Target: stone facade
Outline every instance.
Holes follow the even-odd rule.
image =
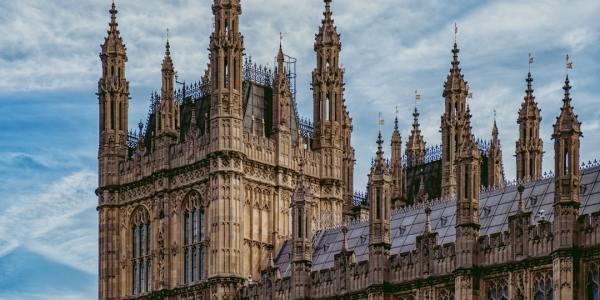
[[[600,165],[578,168],[581,127],[571,103],[569,79],[565,80],[563,106],[554,128],[556,176],[541,177],[540,113],[534,100],[529,73],[527,94],[519,116],[520,135],[517,151],[519,185],[505,184],[498,129],[494,122],[491,142],[480,142],[472,133],[468,86],[459,67],[457,44],[453,48],[452,66],[443,90],[445,106],[441,121],[442,146],[426,148],[415,107],[412,131],[407,140],[404,158],[397,118],[391,140],[389,161],[384,155],[384,138],[379,134],[365,198],[354,202],[354,150],[351,143],[352,121],[344,100],[344,70],[340,64],[341,40],[333,21],[332,0],[325,0],[325,11],[314,42],[316,65],[312,73],[313,123],[309,125],[298,117],[286,66],[286,56],[280,44],[275,72],[253,67],[244,56],[244,39],[239,30],[241,0],[213,0],[214,27],[209,46],[210,63],[200,83],[175,90],[175,65],[168,40],[162,65],[162,88],[153,97],[148,120],[136,134],[128,130],[129,84],[126,77],[127,50],[118,28],[116,7],[113,2],[108,34],[101,48],[102,73],[98,86],[99,108],[99,240],[99,299],[406,299],[598,299],[600,283],[600,207]]]
[[[242,285],[252,278],[258,278],[274,249],[279,249],[292,232],[290,207],[299,177],[301,152],[303,161],[304,187],[313,199],[303,207],[310,231],[341,222],[343,216],[352,213],[354,153],[351,144],[352,121],[344,103],[343,72],[339,59],[341,44],[328,5],[315,45],[317,64],[313,73],[313,84],[315,111],[313,127],[302,132],[285,67],[283,47],[279,49],[276,72],[272,73],[255,67],[255,76],[246,72],[252,65],[243,61],[244,39],[239,30],[239,17],[242,12],[240,0],[215,0],[212,7],[215,23],[209,46],[210,63],[201,83],[188,87],[187,94],[175,91],[175,68],[168,40],[162,67],[162,88],[154,97],[147,124],[141,124],[138,134],[129,133],[127,126],[129,92],[125,69],[127,59],[126,48],[118,28],[116,7],[113,2],[109,31],[101,50],[103,70],[98,89],[100,118],[99,185],[97,192],[99,199],[100,268],[99,299],[115,299],[145,297],[233,299]]]

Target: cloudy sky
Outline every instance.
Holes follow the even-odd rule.
[[[374,152],[378,113],[382,111],[386,120],[385,133],[389,138],[394,116],[394,106],[398,106],[403,139],[408,135],[416,88],[422,93],[421,122],[428,146],[439,144],[440,115],[443,108],[442,87],[450,66],[454,22],[458,23],[461,66],[475,96],[471,102],[474,131],[479,138],[489,139],[495,108],[497,112],[507,177],[514,178],[514,144],[517,136],[516,113],[524,95],[528,52],[536,56],[533,67],[535,95],[543,113],[542,132],[545,144],[544,171],[553,169],[552,124],[561,104],[566,52],[573,57],[574,69],[570,72],[573,102],[583,124],[582,161],[597,159],[600,142],[600,84],[599,1],[519,0],[490,1],[400,0],[335,0],[333,5],[335,20],[343,40],[342,62],[346,71],[346,102],[354,121],[354,145],[357,151],[356,187],[363,190],[369,161]],[[0,0],[0,116],[0,287],[0,299],[91,299],[97,296],[97,232],[96,198],[93,192],[97,182],[97,99],[95,95],[100,68],[98,52],[107,28],[110,0],[24,0],[18,1]],[[188,82],[198,80],[206,68],[208,39],[211,26],[211,0],[120,0],[118,4],[120,29],[128,48],[129,61],[127,77],[131,83],[130,128],[146,116],[150,93],[158,89],[166,28],[170,28],[173,57],[180,76]],[[322,16],[323,0],[242,0],[244,12],[240,25],[245,36],[246,55],[263,64],[272,66],[279,42],[279,32],[283,32],[285,53],[298,58],[298,101],[302,116],[311,116],[310,72],[314,66],[313,40]]]

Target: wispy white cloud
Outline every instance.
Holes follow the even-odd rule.
[[[378,112],[383,111],[387,120],[393,119],[393,106],[400,105],[400,123],[405,141],[410,129],[414,89],[420,89],[424,100],[420,105],[422,129],[429,145],[439,144],[439,117],[443,107],[442,88],[449,66],[454,21],[458,23],[461,66],[475,96],[471,103],[475,133],[482,138],[490,138],[492,110],[497,109],[507,176],[514,177],[513,145],[517,135],[516,114],[523,95],[527,53],[533,52],[536,57],[534,68],[536,96],[543,113],[542,133],[546,147],[545,170],[552,170],[551,124],[559,110],[564,72],[564,53],[572,53],[576,68],[573,72],[573,99],[584,125],[583,160],[593,159],[600,145],[599,112],[588,108],[596,106],[600,66],[595,63],[600,51],[598,42],[600,2],[588,0],[503,1],[382,0],[376,1],[334,1],[334,17],[343,41],[342,62],[346,69],[346,100],[355,124],[354,140],[357,151],[356,187],[364,188],[370,157],[374,154],[375,120]],[[0,74],[0,91],[77,90],[89,91],[89,98],[72,100],[92,102],[100,69],[98,54],[107,26],[109,1],[58,0],[50,2],[25,0],[0,2],[0,26],[5,29],[0,39]],[[211,0],[143,1],[118,1],[120,29],[127,45],[129,57],[127,75],[132,85],[133,96],[131,120],[144,119],[145,96],[158,87],[166,27],[171,29],[171,43],[176,67],[183,78],[193,81],[202,75],[208,59],[206,48],[211,27]],[[1,212],[0,231],[2,237],[11,236],[0,241],[0,255],[18,246],[32,248],[61,261],[71,253],[75,260],[65,259],[65,263],[90,272],[95,270],[95,257],[88,255],[96,240],[96,227],[76,226],[80,215],[94,216],[95,197],[91,193],[96,183],[92,172],[80,172],[50,184],[45,192],[18,196],[16,201]],[[284,33],[284,48],[287,53],[298,58],[298,99],[302,115],[311,115],[310,73],[314,65],[313,40],[322,16],[322,1],[244,0],[243,4],[242,29],[245,36],[246,53],[259,63],[272,64],[277,48],[279,32]],[[52,159],[15,152],[14,156],[0,159],[0,165],[17,162],[56,167]],[[15,226],[29,219],[28,226]],[[391,126],[387,126],[385,132],[388,137]]]
[[[97,229],[94,225],[96,217],[95,208],[97,202],[94,192],[97,182],[96,175],[89,171],[81,171],[60,179],[35,193],[18,195],[11,201],[6,201],[7,207],[0,211],[0,256],[4,256],[18,247],[23,247],[46,256],[70,266],[92,274],[96,272],[97,261],[96,257],[97,247]],[[83,222],[87,226],[80,226]]]

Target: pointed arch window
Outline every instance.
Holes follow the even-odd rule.
[[[589,265],[587,273],[586,296],[587,300],[600,300],[600,266],[596,263]]]
[[[111,95],[110,111],[111,119],[111,124],[110,129],[115,129],[115,118],[116,120],[115,111],[115,107],[116,105],[115,100],[115,96],[113,95]]]
[[[553,300],[552,274],[551,270],[544,272],[538,272],[534,274],[533,289],[533,300]]]
[[[534,159],[532,158],[530,158],[530,165],[529,176],[532,180],[534,176]]]
[[[183,254],[183,283],[186,285],[197,283],[206,279],[205,260],[206,246],[206,235],[205,231],[206,225],[205,207],[202,204],[200,193],[193,191],[186,196],[183,205]]]
[[[455,300],[455,297],[453,289],[444,289],[439,292],[437,300]]]
[[[229,62],[227,57],[225,57],[224,60],[224,74],[223,72],[224,78],[224,83],[225,87],[228,87],[229,85]]]
[[[325,120],[328,121],[330,120],[330,114],[331,106],[330,108],[331,102],[330,95],[328,92],[326,95],[325,112]]]
[[[488,287],[487,288],[487,298],[485,299],[492,300],[507,300],[509,299],[508,292],[508,285],[506,279],[502,278],[502,279],[491,280],[487,282]]]
[[[151,291],[151,272],[152,268],[151,241],[151,226],[149,214],[144,208],[138,208],[132,216],[131,223],[131,254],[130,258],[131,264],[131,295],[137,295],[144,294]]]
[[[565,144],[564,151],[563,170],[563,175],[565,175],[569,174],[569,167],[570,163],[569,158],[570,160],[568,145]]]

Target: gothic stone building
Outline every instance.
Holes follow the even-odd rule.
[[[451,69],[442,92],[445,106],[441,120],[442,146],[427,148],[419,127],[417,109],[404,156],[397,121],[391,140],[391,159],[385,158],[381,133],[377,140],[378,150],[372,165],[366,193],[356,197],[353,192],[354,151],[351,145],[352,122],[344,98],[344,72],[340,65],[341,41],[332,17],[331,0],[325,0],[325,12],[315,40],[316,65],[312,75],[313,107],[312,124],[298,117],[290,61],[280,46],[274,73],[242,59],[245,41],[239,30],[240,0],[213,0],[214,30],[210,38],[208,67],[200,81],[176,90],[175,71],[168,40],[162,65],[162,88],[153,95],[148,119],[135,133],[128,129],[129,84],[126,78],[127,52],[118,28],[116,6],[112,5],[108,34],[101,48],[102,75],[98,85],[100,131],[99,152],[99,299],[550,299],[598,299],[600,279],[600,219],[600,165],[579,166],[580,125],[571,103],[569,79],[565,80],[563,106],[554,126],[555,175],[541,175],[543,147],[539,134],[541,118],[533,93],[531,73],[527,78],[527,92],[518,117],[519,131],[516,154],[518,185],[504,182],[501,148],[495,123],[490,142],[474,139],[468,103],[469,88],[459,68],[458,47],[454,44]]]

